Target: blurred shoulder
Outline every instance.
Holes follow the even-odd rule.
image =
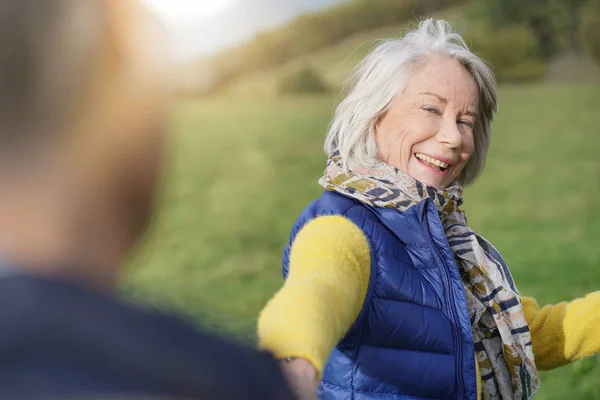
[[[4,365],[0,359],[0,369],[11,372],[0,377],[0,394],[15,393],[11,398],[36,398],[69,395],[83,390],[94,393],[143,393],[209,399],[292,399],[291,394],[277,362],[272,355],[241,344],[223,334],[217,334],[199,329],[184,318],[162,311],[126,302],[114,295],[95,292],[73,284],[32,277],[15,276],[0,278],[0,318],[4,321],[0,331],[0,352],[5,355],[4,360],[22,359],[18,365]],[[27,385],[22,382],[42,380],[44,385]]]

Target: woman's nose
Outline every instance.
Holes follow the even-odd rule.
[[[436,138],[439,142],[444,144],[452,148],[457,148],[461,146],[462,142],[462,133],[458,124],[454,118],[445,118],[438,131]]]

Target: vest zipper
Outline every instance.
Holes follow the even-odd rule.
[[[451,312],[454,322],[458,324],[455,328],[458,364],[457,372],[458,378],[458,384],[461,398],[465,398],[463,375],[463,357],[460,323],[456,315],[456,302],[452,291],[451,284],[452,280],[448,268],[439,250],[433,241],[430,234],[422,224],[422,229],[424,234],[427,238],[444,270],[448,285],[450,304],[451,302]],[[435,221],[440,229],[444,230],[436,213],[436,217]]]

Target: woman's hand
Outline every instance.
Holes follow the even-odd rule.
[[[292,389],[298,397],[298,400],[318,400],[317,393],[317,388],[318,384],[317,377],[317,372],[310,362],[301,358],[294,359],[281,361],[282,368]]]

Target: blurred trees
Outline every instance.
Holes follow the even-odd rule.
[[[250,42],[222,52],[211,58],[209,62],[213,80],[212,87],[215,89],[234,78],[265,68],[278,65],[304,54],[326,47],[354,34],[373,29],[409,21],[420,15],[427,15],[449,6],[466,2],[468,0],[354,0],[318,12],[301,15],[287,25],[280,28],[260,33]]]
[[[301,67],[301,68],[294,70],[282,78],[279,83],[278,88],[279,93],[284,94],[296,94],[323,93],[330,90],[319,74],[312,68],[307,66]]]
[[[473,26],[465,32],[464,37],[471,50],[491,65],[499,82],[513,82],[534,81],[542,78],[545,71],[544,62],[538,53],[538,48],[535,37],[527,27],[514,25],[500,27],[493,31],[486,23],[478,26]]]
[[[440,10],[459,5],[468,27],[464,33],[465,40],[474,51],[491,64],[500,82],[537,80],[544,76],[546,62],[561,52],[585,49],[600,61],[600,0],[364,0],[354,0],[314,13],[301,15],[285,26],[260,33],[252,40],[239,46],[223,51],[206,61],[211,83],[203,88],[204,93],[217,89],[236,78],[264,69],[279,65],[336,43],[357,33],[414,21],[417,16],[431,16]],[[310,70],[292,72],[298,76],[285,77],[279,84],[281,91],[293,79],[308,79]]]
[[[582,14],[582,19],[580,29],[580,33],[584,48],[589,51],[592,57],[600,64],[600,0],[590,0],[584,7]]]
[[[529,29],[535,38],[539,54],[546,61],[563,49],[577,49],[579,45],[578,31],[580,23],[581,9],[586,0],[487,0],[487,14],[492,29],[499,29],[512,25],[520,25]]]

